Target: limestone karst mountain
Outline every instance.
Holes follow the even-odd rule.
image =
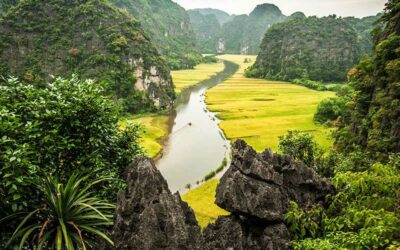
[[[174,97],[172,80],[166,63],[142,28],[139,21],[120,11],[105,1],[99,0],[82,1],[76,0],[28,0],[22,2],[8,12],[0,22],[0,74],[21,77],[30,82],[39,82],[50,79],[52,75],[67,77],[74,73],[83,78],[91,78],[104,85],[108,92],[123,102],[126,111],[135,111],[152,110],[169,106]]]

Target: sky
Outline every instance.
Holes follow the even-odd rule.
[[[308,16],[312,15],[321,16],[326,16],[331,14],[335,14],[342,17],[349,16],[363,17],[366,16],[374,15],[382,11],[387,0],[173,0],[182,6],[187,9],[200,8],[214,8],[223,10],[231,14],[249,14],[254,9],[256,5],[264,3],[272,3],[278,6],[286,16],[298,11],[302,11]]]

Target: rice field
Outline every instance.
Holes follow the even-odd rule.
[[[208,91],[206,97],[206,101],[209,110],[218,113],[218,118],[222,120],[220,126],[228,138],[233,142],[237,139],[243,139],[258,151],[262,151],[266,148],[271,148],[276,151],[278,150],[278,138],[289,130],[297,130],[306,131],[313,134],[319,144],[324,147],[329,147],[332,142],[330,138],[330,130],[322,126],[316,125],[313,121],[313,116],[316,110],[318,103],[322,100],[334,96],[333,92],[316,91],[300,86],[284,82],[279,82],[260,79],[244,78],[244,70],[253,64],[256,58],[255,56],[230,55],[224,55],[219,58],[234,62],[240,65],[238,72],[232,77]],[[245,63],[246,58],[248,62]]]
[[[187,202],[190,206],[195,212],[196,218],[202,228],[204,228],[210,223],[214,222],[218,216],[223,215],[228,215],[228,212],[220,208],[214,204],[215,200],[216,187],[219,181],[218,179],[212,179],[182,196],[182,200]]]
[[[175,88],[175,92],[178,94],[184,89],[189,87],[195,85],[200,82],[211,78],[218,73],[224,70],[224,62],[219,62],[217,63],[205,64],[201,64],[197,65],[194,69],[186,70],[172,71],[171,74],[174,82]]]
[[[141,135],[140,145],[142,146],[145,151],[146,156],[153,158],[162,150],[161,140],[167,136],[169,131],[169,116],[165,115],[149,114],[145,114],[147,115],[132,116],[121,121],[120,120],[120,124],[123,128],[128,123],[137,123],[142,124],[143,128]]]

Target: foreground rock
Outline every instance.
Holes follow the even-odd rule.
[[[287,228],[283,221],[283,216],[288,211],[290,201],[295,201],[302,207],[306,207],[322,201],[325,195],[332,192],[332,185],[325,179],[319,177],[314,170],[299,162],[295,161],[290,157],[277,155],[268,150],[261,154],[257,154],[254,150],[243,141],[237,141],[233,147],[233,159],[230,167],[221,179],[220,183],[217,188],[216,203],[221,207],[231,212],[231,216],[220,217],[216,222],[205,229],[204,234],[206,247],[210,249],[290,249],[290,236]]]
[[[178,194],[171,194],[165,180],[155,166],[152,160],[145,158],[139,158],[128,167],[126,173],[127,191],[119,193],[113,233],[114,249],[232,249],[236,250],[253,249],[282,250],[290,248],[290,235],[286,226],[282,220],[289,207],[289,201],[294,201],[304,208],[323,201],[325,195],[332,192],[332,185],[326,180],[318,176],[314,170],[291,158],[274,154],[269,150],[259,155],[243,141],[237,141],[233,147],[233,157],[231,166],[222,178],[217,188],[217,197],[216,203],[221,207],[231,212],[231,216],[220,216],[217,221],[206,228],[202,235],[193,212]]]
[[[118,194],[118,198],[113,235],[115,249],[198,249],[202,244],[202,239],[201,232],[192,210],[186,203],[182,201],[178,193],[173,195],[169,190],[167,183],[155,166],[153,161],[147,158],[139,158],[128,167],[126,172],[127,190]]]
[[[304,165],[302,162],[294,161],[290,156],[282,156],[275,154],[268,150],[261,154],[257,154],[254,150],[243,141],[237,141],[233,147],[233,156],[232,163],[229,169],[221,179],[217,189],[216,203],[221,207],[233,213],[255,217],[268,222],[279,222],[283,220],[283,216],[289,208],[289,201],[295,201],[302,207],[306,207],[322,201],[327,194],[332,192],[332,186],[327,179],[319,177],[313,169]]]

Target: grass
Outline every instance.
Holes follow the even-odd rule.
[[[120,121],[121,127],[126,126],[127,122],[138,123],[142,124],[145,127],[141,135],[142,136],[140,144],[144,149],[147,156],[153,158],[162,150],[161,140],[168,135],[169,127],[169,115],[145,114],[147,115],[143,115],[133,116],[129,117],[124,120]]]
[[[285,82],[279,82],[260,79],[244,78],[244,70],[255,62],[255,56],[225,55],[219,58],[237,63],[241,67],[235,75],[208,91],[206,95],[206,100],[209,110],[218,113],[218,117],[221,121],[220,126],[229,140],[243,139],[258,151],[262,151],[266,148],[271,148],[277,152],[279,136],[286,134],[288,130],[298,130],[311,132],[320,146],[327,148],[333,143],[329,136],[331,130],[313,123],[313,116],[320,101],[326,98],[334,96],[334,92],[324,91],[317,91]],[[191,191],[184,195],[184,199],[193,208],[202,227],[213,221],[220,215],[225,215],[225,211],[215,205],[215,192],[218,180],[214,179]],[[246,58],[251,60],[245,63]]]
[[[219,215],[228,215],[229,213],[215,205],[215,201],[216,187],[219,181],[218,179],[213,179],[194,189],[181,197],[182,199],[187,202],[190,206],[195,212],[196,218],[203,229],[210,223],[215,221]]]
[[[172,71],[171,74],[174,82],[175,88],[176,93],[179,94],[182,90],[191,86],[195,85],[200,82],[211,78],[218,73],[224,70],[224,65],[221,61],[217,63],[205,64],[198,64],[195,68],[190,70],[186,70]]]

